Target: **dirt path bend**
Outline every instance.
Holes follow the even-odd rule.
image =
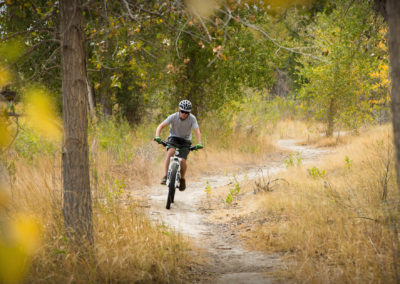
[[[150,188],[149,209],[152,219],[160,221],[182,234],[186,235],[195,240],[198,246],[205,249],[209,257],[210,267],[209,271],[204,271],[204,275],[211,275],[215,277],[200,281],[200,282],[215,283],[274,283],[278,281],[271,274],[280,264],[279,255],[250,251],[246,250],[235,236],[235,230],[228,224],[222,224],[213,222],[208,218],[209,214],[204,208],[206,197],[205,189],[207,181],[214,192],[232,182],[232,177],[224,175],[203,176],[196,181],[190,182],[186,191],[176,193],[175,202],[169,211],[165,209],[167,190],[166,186],[155,185]],[[296,140],[279,140],[277,146],[283,149],[298,152],[304,164],[317,161],[321,155],[327,152],[327,150],[295,145]],[[235,176],[238,181],[245,179],[251,180],[259,177],[261,172],[272,174],[285,169],[283,162],[273,162],[260,166],[249,168],[244,172]]]

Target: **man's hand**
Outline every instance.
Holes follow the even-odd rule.
[[[160,144],[161,144],[162,139],[158,136],[157,135],[154,139],[154,141],[155,141]]]
[[[195,146],[196,150],[202,149],[203,147],[204,146],[200,143],[199,143]]]

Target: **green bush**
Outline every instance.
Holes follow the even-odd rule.
[[[126,120],[120,120],[114,117],[110,117],[102,120],[97,123],[96,126],[92,126],[89,128],[90,138],[90,142],[95,136],[98,141],[99,149],[108,152],[113,155],[116,160],[120,162],[127,161],[131,161],[133,157],[134,153],[132,144],[134,140],[134,137],[131,128]]]
[[[60,146],[53,142],[51,142],[37,134],[37,133],[30,128],[24,125],[21,128],[14,142],[14,148],[18,155],[30,161],[34,160],[34,158],[44,154],[54,154]]]

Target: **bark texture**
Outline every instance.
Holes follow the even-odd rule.
[[[93,246],[93,227],[92,204],[90,188],[88,148],[87,135],[88,115],[87,111],[88,105],[88,95],[84,37],[84,33],[82,27],[83,18],[82,13],[81,0],[60,0],[60,25],[62,60],[62,82],[63,104],[63,117],[64,133],[62,157],[63,167],[64,205],[63,203],[64,222],[67,236],[72,246],[80,249],[84,249]]]
[[[394,138],[394,142],[396,150],[396,163],[397,182],[399,190],[400,188],[400,0],[387,0],[386,4],[387,20],[389,28],[389,51],[390,55],[391,77],[392,88],[391,90],[392,108],[393,124]]]

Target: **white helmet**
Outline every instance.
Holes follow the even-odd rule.
[[[190,112],[191,112],[192,106],[191,102],[188,100],[182,100],[179,104],[179,108],[181,111]]]

